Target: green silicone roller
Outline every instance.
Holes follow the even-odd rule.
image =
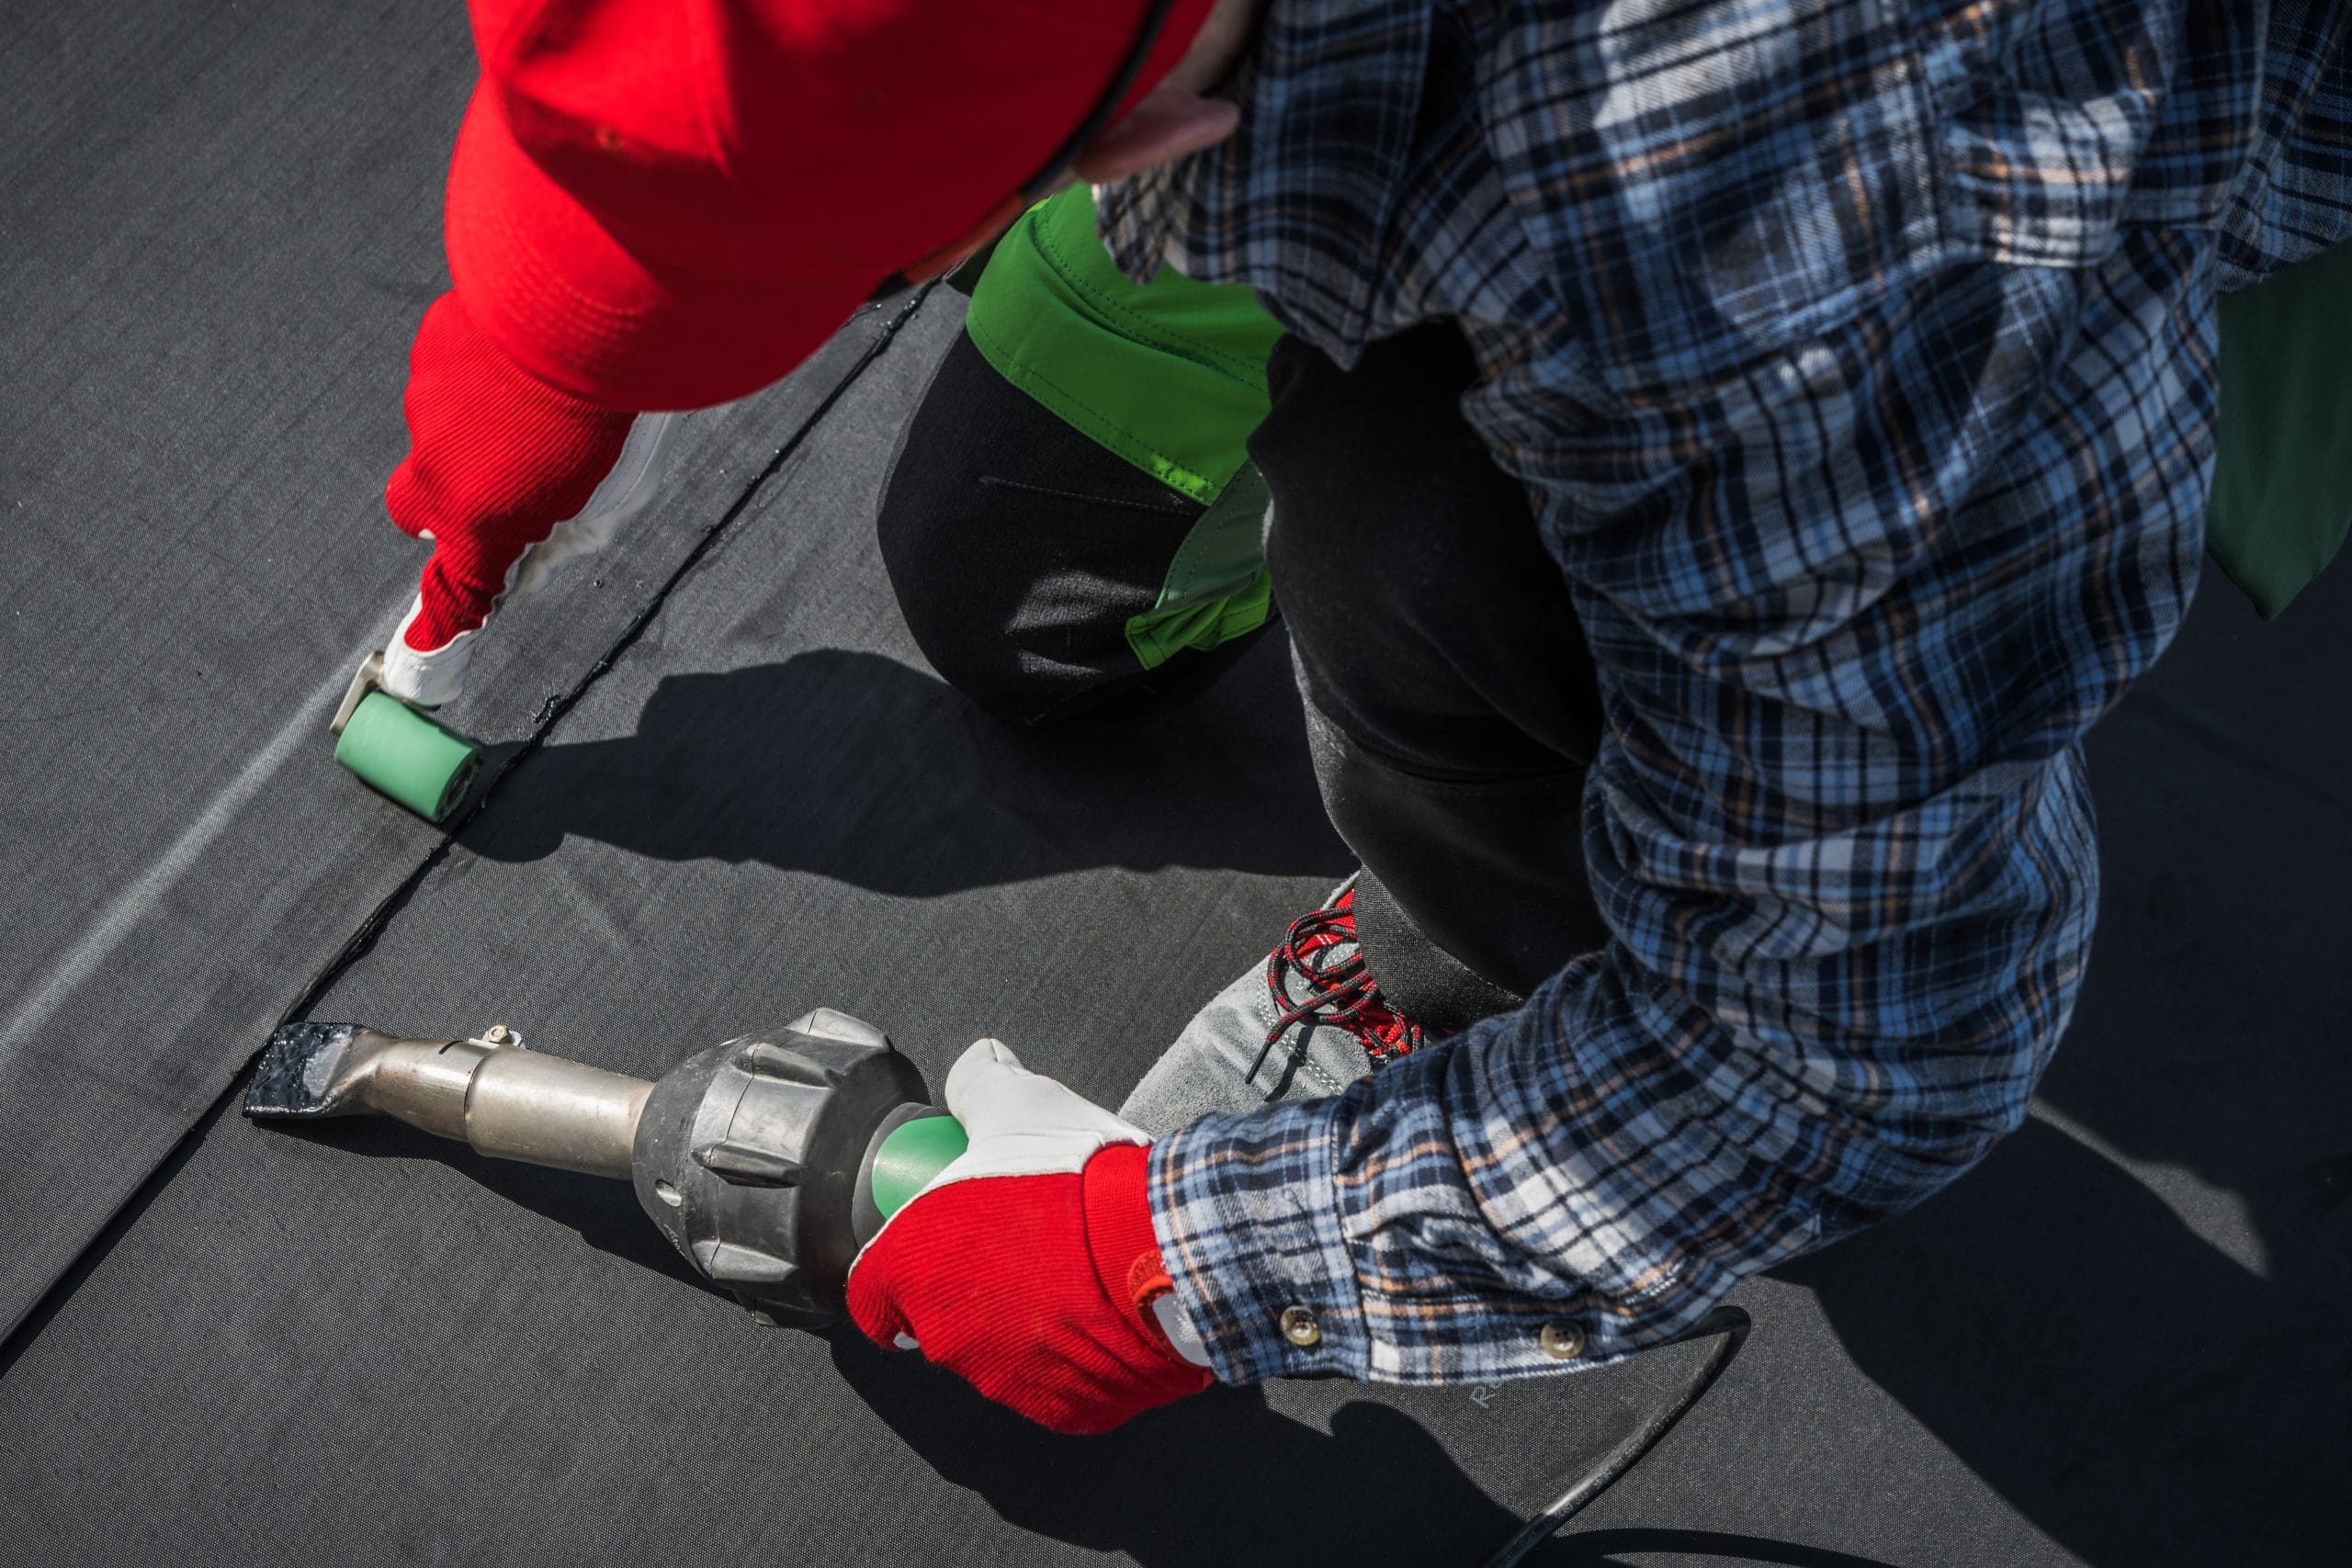
[[[389,695],[376,684],[381,656],[374,655],[360,668],[334,723],[336,761],[379,792],[430,822],[442,822],[464,797],[478,770],[482,748]]]

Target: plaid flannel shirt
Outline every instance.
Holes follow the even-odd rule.
[[[1586,853],[1612,942],[1554,976],[1520,1010],[1384,1069],[1340,1096],[1204,1119],[1159,1142],[1151,1163],[1155,1223],[1182,1301],[1227,1380],[1319,1372],[1409,1382],[1488,1379],[1601,1362],[1688,1329],[1741,1278],[1918,1202],[2017,1126],[2077,995],[2094,920],[2098,863],[2080,738],[2165,647],[2194,592],[2213,434],[2215,294],[2325,246],[2352,228],[2352,7],[2326,0],[1269,0],[1259,44],[1233,85],[1245,121],[1232,142],[1100,195],[1105,241],[1136,276],[1167,258],[1194,277],[1252,284],[1286,328],[1346,364],[1363,344],[1431,318],[1459,321],[1484,370],[1464,408],[1501,464],[1525,479],[1597,661],[1608,728],[1587,790]],[[1279,1325],[1292,1305],[1317,1314],[1320,1340],[1299,1346]]]

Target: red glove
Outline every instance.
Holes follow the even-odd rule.
[[[396,526],[435,546],[413,604],[386,650],[385,683],[395,695],[422,706],[438,705],[459,694],[474,635],[503,599],[538,587],[558,560],[600,547],[650,500],[660,482],[675,415],[639,415],[597,407],[539,381],[515,366],[475,330],[455,294],[445,294],[427,311],[413,344],[405,403],[412,449],[387,483],[386,502]]]
[[[970,1146],[889,1220],[853,1265],[847,1293],[854,1320],[878,1345],[920,1350],[991,1399],[1059,1432],[1105,1431],[1140,1412],[1207,1387],[1206,1357],[1178,1307],[1154,1235],[1146,1189],[1147,1135],[1057,1083],[1027,1071],[1001,1042],[981,1040],[960,1058],[945,1081],[945,1105],[965,1125]]]

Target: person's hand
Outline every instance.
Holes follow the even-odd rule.
[[[1263,0],[1216,0],[1182,59],[1149,93],[1080,153],[1073,168],[1079,177],[1095,185],[1113,182],[1226,140],[1238,129],[1240,114],[1235,104],[1204,96],[1228,77],[1253,36]]]
[[[419,707],[437,707],[459,695],[478,634],[500,604],[537,589],[560,561],[601,547],[650,502],[662,479],[677,414],[635,415],[586,403],[528,376],[474,331],[454,294],[429,309],[415,341],[405,403],[413,446],[387,485],[386,505],[397,527],[434,546],[416,596],[386,649],[382,682],[391,694]]]
[[[848,1282],[849,1308],[857,1325],[878,1345],[920,1352],[968,1382],[984,1395],[1059,1432],[1095,1433],[1208,1385],[1205,1356],[1175,1303],[1153,1231],[1146,1189],[1147,1135],[1057,1082],[1027,1071],[1001,1043],[982,1039],[960,1056],[944,1086],[946,1108],[964,1123],[969,1146],[888,1222],[854,1261]]]

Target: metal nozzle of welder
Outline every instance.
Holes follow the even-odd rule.
[[[296,1023],[279,1029],[263,1053],[243,1108],[250,1120],[381,1114],[469,1145],[481,1154],[630,1180],[646,1213],[697,1269],[769,1321],[815,1326],[840,1314],[850,1261],[888,1216],[963,1147],[960,1127],[931,1104],[921,1073],[872,1025],[820,1009],[770,1034],[741,1037],[692,1057],[654,1084],[530,1050],[503,1025],[468,1039],[411,1040],[345,1023]]]
[[[243,1106],[249,1119],[311,1118],[375,1113],[392,1117],[436,1135],[466,1142],[481,1154],[624,1179],[631,1174],[633,1139],[651,1083],[528,1050],[504,1025],[464,1040],[409,1040],[346,1023],[298,1023],[279,1029],[264,1053]]]

